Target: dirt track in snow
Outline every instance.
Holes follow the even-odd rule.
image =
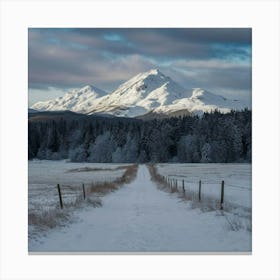
[[[70,224],[66,227],[54,229],[38,241],[31,240],[29,246],[29,252],[130,252],[194,252],[251,251],[251,236],[248,232],[242,231],[233,232],[226,229],[226,222],[224,217],[220,216],[215,212],[202,213],[199,209],[191,209],[188,203],[181,202],[178,198],[159,190],[151,180],[149,172],[146,166],[140,164],[136,179],[131,183],[122,187],[121,189],[102,198],[103,204],[102,208],[86,208],[75,212],[75,223]]]

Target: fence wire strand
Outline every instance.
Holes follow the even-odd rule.
[[[198,181],[187,181],[184,179],[182,179],[187,177],[182,176],[178,176],[179,179],[174,178],[176,177],[171,177],[167,175],[166,177],[170,179],[171,180],[177,180],[180,186],[181,184],[182,186],[182,182],[180,181],[184,180],[184,184],[196,184],[199,182],[199,178]],[[248,191],[253,191],[250,189],[245,187],[239,186],[232,184],[230,184],[225,181],[225,187],[228,187],[242,189]],[[221,181],[205,181],[201,180],[201,183],[205,185],[212,185],[217,184],[219,187],[221,183]]]

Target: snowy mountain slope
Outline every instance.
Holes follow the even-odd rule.
[[[137,75],[121,85],[114,91],[100,102],[97,106],[93,106],[88,113],[104,112],[108,112],[114,115],[119,115],[133,117],[144,114],[156,108],[172,104],[176,100],[187,97],[186,90],[169,78],[161,73],[158,69],[152,69],[152,70]]]
[[[91,85],[88,85],[82,88],[74,90],[67,93],[62,97],[57,98],[53,100],[35,103],[31,108],[36,110],[45,111],[55,111],[70,110],[75,112],[84,113],[88,113],[88,108],[97,104],[101,98],[108,94],[102,90]]]
[[[243,103],[237,100],[231,100],[227,99],[222,96],[211,93],[205,90],[198,88],[192,89],[192,94],[190,98],[184,98],[176,100],[171,104],[163,107],[159,107],[154,110],[155,113],[161,113],[170,114],[178,111],[185,110],[191,113],[195,113],[197,114],[205,112],[210,112],[216,110],[216,109],[224,113],[228,112],[232,109],[236,109],[238,110],[242,109],[246,107]]]
[[[185,89],[157,69],[153,69],[147,72],[138,74],[119,86],[116,90],[109,94],[107,94],[103,91],[92,86],[87,86],[79,90],[72,91],[64,96],[53,100],[42,102],[38,102],[31,107],[37,110],[70,110],[76,112],[89,114],[104,113],[114,116],[131,117],[136,117],[148,115],[153,116],[157,115],[161,116],[168,115],[174,115],[174,113],[183,112],[191,114],[198,114],[212,111],[216,109],[222,112],[228,112],[232,109],[241,109],[247,106],[240,101],[227,99],[222,96],[211,93],[201,88]]]

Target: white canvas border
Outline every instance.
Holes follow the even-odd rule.
[[[279,221],[279,166],[279,48],[279,1],[134,1],[102,1],[12,1],[1,1],[1,104],[1,198],[0,273],[1,279],[280,279],[279,262]],[[109,256],[83,255],[29,256],[27,249],[27,27],[253,27],[253,254],[249,256],[217,255],[156,256],[152,255]]]

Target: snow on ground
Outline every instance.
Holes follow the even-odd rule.
[[[178,187],[182,188],[182,180],[185,180],[185,189],[198,192],[199,180],[202,182],[202,200],[204,195],[212,198],[219,199],[221,190],[221,181],[224,180],[225,184],[225,203],[229,202],[229,203],[245,207],[251,209],[252,191],[251,187],[252,185],[251,172],[252,168],[251,164],[158,164],[157,167],[159,174],[178,180]]]
[[[112,181],[124,173],[124,169],[120,169],[117,167],[124,167],[130,164],[121,164],[85,163],[78,163],[68,162],[64,160],[59,161],[43,160],[33,160],[28,162],[28,168],[29,184],[58,184],[56,183],[71,185],[79,184],[84,183],[90,183],[94,181]],[[81,172],[77,172],[79,168]]]
[[[58,204],[58,197],[57,184],[61,184],[63,199],[65,203],[73,201],[77,196],[82,193],[82,184],[89,185],[93,182],[97,182],[112,181],[119,177],[124,173],[125,169],[119,168],[128,164],[111,164],[89,163],[74,163],[63,161],[35,160],[33,161],[29,161],[28,166],[28,202],[29,210],[42,210],[47,208],[54,207]]]
[[[125,171],[124,167],[128,164],[110,164],[88,163],[74,163],[62,161],[34,160],[28,162],[28,209],[29,215],[42,216],[52,213],[55,214],[55,212],[59,206],[59,199],[58,195],[57,184],[60,184],[64,206],[68,206],[74,203],[82,194],[82,185],[84,182],[86,188],[92,183],[112,181],[122,176]],[[32,226],[29,226],[29,236],[32,237],[37,234],[37,229]]]
[[[245,230],[230,231],[225,216],[220,215],[217,211],[203,212],[198,208],[192,209],[191,203],[182,202],[176,197],[160,190],[151,180],[149,172],[146,166],[140,165],[136,179],[131,183],[124,186],[116,192],[108,194],[102,200],[104,205],[100,208],[86,208],[75,211],[75,222],[65,227],[56,228],[49,232],[38,240],[29,240],[29,252],[35,252],[251,252],[251,233]]]

